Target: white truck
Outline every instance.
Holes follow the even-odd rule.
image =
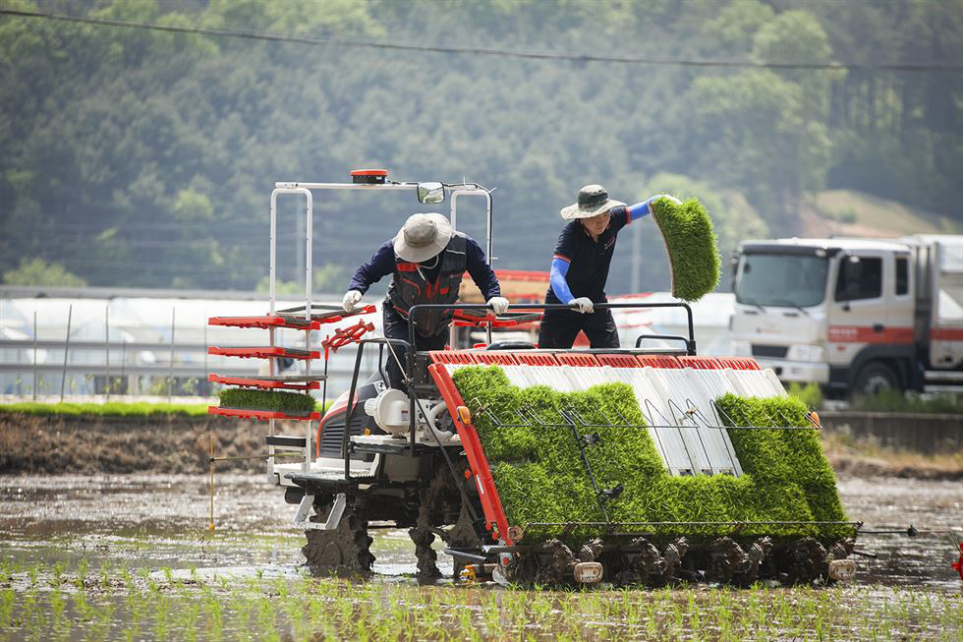
[[[962,371],[962,265],[964,261],[964,235],[916,235],[891,241],[843,238],[743,241],[733,259],[735,308],[731,323],[733,356],[754,356],[762,367],[771,367],[783,382],[818,382],[830,398],[873,393],[885,387],[920,391],[961,390]]]

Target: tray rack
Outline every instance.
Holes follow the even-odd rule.
[[[340,305],[312,304],[310,310],[303,306],[280,310],[275,313],[262,316],[219,316],[209,318],[208,325],[215,326],[270,330],[269,346],[239,347],[208,347],[208,354],[244,358],[266,359],[289,358],[306,362],[306,375],[276,375],[272,364],[272,375],[228,376],[209,374],[208,381],[225,385],[264,390],[305,392],[318,389],[325,379],[326,375],[310,374],[310,362],[321,357],[321,351],[308,348],[310,334],[305,335],[305,349],[274,346],[274,330],[289,329],[309,332],[320,329],[323,325],[337,322],[346,318],[375,312],[375,305],[362,306],[347,314]],[[274,420],[314,421],[320,420],[320,412],[283,412],[272,410],[225,408],[218,406],[209,406],[208,414],[269,421]]]
[[[484,327],[489,324],[494,328],[514,327],[539,321],[543,315],[539,311],[529,312],[508,312],[497,316],[490,311],[482,309],[459,309],[454,312],[454,325],[460,327]]]

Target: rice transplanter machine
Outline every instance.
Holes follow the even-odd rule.
[[[620,487],[600,488],[586,452],[592,448],[593,420],[570,408],[549,422],[532,411],[490,407],[462,397],[452,378],[460,368],[498,364],[514,387],[544,385],[558,392],[575,392],[618,380],[631,387],[646,424],[624,424],[648,432],[671,476],[744,475],[715,399],[726,393],[763,397],[787,395],[772,371],[762,370],[752,358],[709,358],[697,356],[691,309],[683,302],[605,304],[609,307],[680,307],[689,316],[688,336],[641,335],[631,349],[542,350],[529,343],[493,341],[492,329],[536,320],[547,305],[512,305],[509,313],[497,317],[484,305],[454,305],[453,344],[456,324],[486,329],[487,341],[471,348],[424,352],[409,350],[401,365],[407,390],[390,389],[384,366],[404,340],[362,337],[360,332],[339,334],[343,342],[357,342],[358,348],[350,389],[339,396],[323,416],[317,412],[292,413],[211,407],[211,413],[268,421],[268,482],[284,489],[286,502],[295,506],[293,523],[305,529],[304,555],[315,574],[366,575],[373,569],[369,531],[376,528],[408,528],[415,545],[420,579],[440,577],[432,544],[439,537],[453,558],[456,577],[490,576],[499,581],[550,584],[607,582],[658,585],[677,579],[747,583],[767,576],[789,581],[846,580],[854,575],[852,536],[827,543],[808,536],[793,542],[772,542],[767,536],[748,541],[735,537],[746,524],[722,524],[734,532],[695,547],[683,536],[688,524],[679,523],[680,536],[668,540],[649,537],[657,524],[621,524],[612,520],[606,506],[623,492]],[[310,365],[332,345],[310,345],[312,331],[347,317],[375,312],[370,304],[347,314],[340,306],[313,304],[311,290],[313,192],[326,190],[415,191],[419,203],[438,204],[449,198],[451,224],[457,229],[457,202],[466,197],[483,198],[486,205],[486,251],[492,260],[492,193],[477,184],[391,182],[384,170],[358,170],[350,183],[277,183],[270,200],[270,285],[268,314],[261,317],[213,317],[210,324],[268,330],[268,346],[259,348],[208,348],[212,354],[269,360],[270,375],[244,378],[210,376],[217,383],[268,390],[327,391],[324,374],[314,374]],[[537,537],[546,524],[509,524],[485,449],[472,421],[483,416],[491,425],[570,430],[580,449],[583,469],[596,491],[599,521],[557,523],[560,538]],[[293,309],[275,310],[277,196],[291,194],[305,199],[305,304]],[[305,361],[304,375],[276,375],[275,360],[283,357]],[[278,347],[278,331],[304,331],[304,349]],[[364,351],[377,350],[377,367],[373,373],[361,373]],[[436,306],[420,305],[410,309],[409,345],[414,345],[414,316]],[[279,435],[280,424],[303,421],[303,434]],[[643,348],[652,338],[671,342],[674,347]],[[595,535],[573,545],[578,533],[594,529]],[[298,454],[297,462],[279,456]]]

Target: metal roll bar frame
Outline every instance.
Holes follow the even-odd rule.
[[[269,215],[269,314],[274,315],[276,304],[278,196],[283,195],[304,196],[305,236],[304,240],[305,254],[305,319],[310,322],[312,307],[312,264],[313,246],[312,231],[314,198],[311,190],[405,191],[416,191],[420,183],[390,181],[378,184],[350,183],[329,183],[284,181],[276,183],[270,196]],[[490,190],[476,183],[443,183],[443,187],[450,197],[450,218],[453,230],[457,230],[457,202],[459,196],[482,196],[486,203],[486,257],[488,264],[492,264],[493,236],[492,196]],[[308,420],[305,424],[305,456],[302,466],[303,471],[309,472],[312,460],[312,422]],[[269,480],[273,479],[275,447],[269,444],[269,456],[267,460],[267,472]],[[269,346],[274,348],[276,341],[276,329],[272,326],[269,330]],[[275,359],[268,359],[270,376],[276,375]],[[273,437],[276,431],[276,420],[270,419],[268,432]],[[305,347],[309,348],[310,332],[305,332]],[[455,342],[455,328],[453,324],[449,342]],[[309,359],[305,364],[306,374],[310,374],[311,363]],[[488,339],[491,343],[491,326],[488,330]]]

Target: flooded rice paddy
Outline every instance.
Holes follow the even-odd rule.
[[[922,531],[917,537],[867,533],[859,538],[860,550],[877,558],[858,558],[858,579],[853,585],[820,588],[688,586],[655,590],[523,591],[487,585],[457,586],[448,580],[429,587],[416,584],[414,550],[405,530],[374,530],[375,577],[367,582],[313,579],[302,566],[303,532],[287,524],[295,512],[260,475],[217,476],[214,532],[209,531],[209,489],[207,476],[128,476],[0,477],[0,640],[195,640],[460,639],[630,639],[753,640],[850,639],[960,640],[962,636],[961,580],[949,564],[957,558],[962,515],[961,482],[850,479],[840,482],[841,494],[851,518],[866,522],[866,530],[913,525]],[[450,573],[451,559],[440,553],[439,567]]]

